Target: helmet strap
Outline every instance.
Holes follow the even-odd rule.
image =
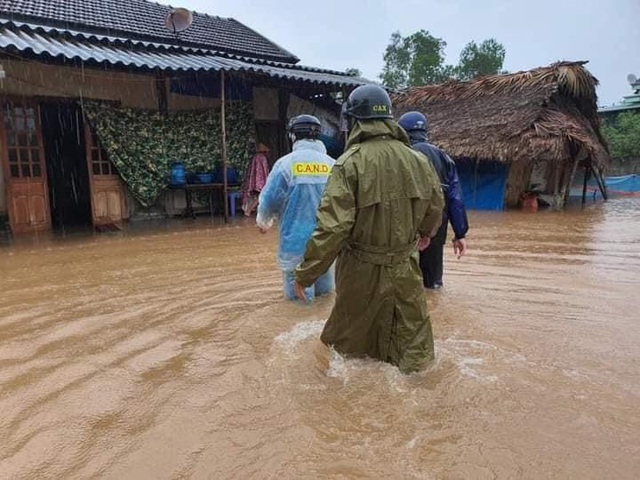
[[[354,117],[350,116],[348,118],[348,130],[349,132],[353,131],[354,128],[358,120]]]

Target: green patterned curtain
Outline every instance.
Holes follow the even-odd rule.
[[[172,162],[182,162],[188,172],[215,172],[221,165],[222,158],[221,149],[222,142],[220,110],[180,112],[172,112],[165,115],[152,111],[123,108],[99,102],[84,101],[83,109],[102,146],[137,200],[144,206],[151,206],[162,191],[168,184]],[[242,176],[251,158],[254,148],[253,108],[251,103],[241,102],[231,102],[226,105],[227,148],[229,164]]]

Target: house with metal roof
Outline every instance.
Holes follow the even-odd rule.
[[[188,28],[177,28],[173,16],[186,11],[142,0],[0,0],[0,217],[6,217],[13,233],[31,232],[82,225],[117,225],[133,216],[156,211],[174,214],[182,211],[192,197],[185,189],[168,188],[172,164],[181,164],[194,175],[205,172],[206,184],[219,185],[225,219],[229,209],[229,183],[238,182],[228,172],[242,173],[259,143],[270,147],[272,161],[289,150],[284,129],[289,116],[303,112],[319,115],[329,144],[339,133],[336,123],[339,113],[336,98],[369,81],[340,72],[303,66],[292,53],[234,19],[188,12]]]
[[[640,111],[640,80],[635,74],[629,74],[627,78],[632,90],[631,94],[623,97],[623,100],[619,103],[614,105],[599,107],[598,112],[604,119],[609,118],[625,111]]]

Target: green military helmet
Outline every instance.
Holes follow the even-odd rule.
[[[377,85],[370,84],[361,86],[355,89],[349,96],[346,103],[346,115],[354,118],[358,120],[383,119],[393,119],[391,100],[387,92],[381,87]]]

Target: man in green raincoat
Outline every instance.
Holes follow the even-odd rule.
[[[434,358],[433,336],[418,261],[418,247],[425,248],[441,224],[444,201],[439,179],[430,162],[419,153],[411,149],[407,135],[392,118],[390,98],[385,90],[375,85],[367,85],[356,88],[348,98],[346,112],[349,118],[350,130],[345,153],[336,161],[318,210],[317,227],[307,245],[304,259],[295,271],[296,289],[299,295],[328,269],[336,259],[336,298],[335,305],[322,333],[321,341],[347,356],[373,358],[396,365],[404,374],[417,371]]]

